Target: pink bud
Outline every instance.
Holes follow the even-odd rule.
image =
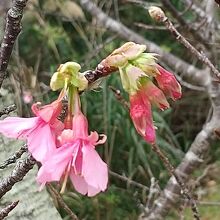
[[[174,75],[163,68],[159,65],[157,65],[158,71],[159,69],[160,74],[159,74],[155,77],[157,81],[158,85],[164,92],[167,96],[172,98],[175,102],[175,100],[181,98],[182,94],[181,91],[181,87],[179,83],[177,81]]]

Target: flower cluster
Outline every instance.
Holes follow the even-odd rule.
[[[27,141],[28,149],[34,158],[42,164],[37,176],[37,180],[43,187],[47,182],[58,181],[62,180],[63,183],[61,191],[64,191],[67,180],[69,176],[75,188],[79,193],[90,196],[93,196],[106,189],[108,180],[108,174],[107,165],[101,159],[95,149],[95,145],[102,144],[106,141],[106,135],[101,135],[101,141],[97,132],[92,132],[88,135],[88,123],[86,118],[81,111],[80,106],[80,101],[78,92],[86,88],[87,82],[83,75],[79,73],[80,68],[79,64],[73,62],[69,62],[60,66],[58,70],[53,76],[51,80],[51,88],[55,90],[63,88],[57,100],[45,106],[41,106],[41,103],[33,104],[32,109],[35,117],[30,118],[8,117],[0,122],[0,132],[8,137],[20,139]],[[64,96],[68,97],[68,113],[64,123],[57,119],[61,112],[62,108],[62,100]]]
[[[152,114],[151,109],[151,105],[155,106],[162,110],[169,108],[169,104],[167,101],[166,96],[171,98],[174,100],[181,98],[181,88],[179,84],[172,73],[169,72],[156,63],[156,54],[148,53],[143,53],[146,49],[145,45],[136,44],[132,42],[127,42],[122,46],[114,51],[105,59],[100,63],[105,67],[117,67],[119,70],[123,87],[125,91],[129,93],[130,101],[130,115],[133,121],[135,127],[138,133],[143,136],[146,141],[150,143],[154,143],[156,138],[155,132],[155,128],[153,124]],[[157,86],[154,83],[156,80]]]
[[[88,133],[88,121],[81,111],[81,107],[79,93],[88,87],[88,82],[84,75],[80,72],[80,65],[74,62],[68,62],[59,66],[56,73],[52,76],[50,84],[51,89],[55,91],[61,89],[58,99],[48,105],[42,106],[39,102],[32,105],[32,111],[35,116],[30,118],[8,117],[0,122],[0,132],[6,136],[11,138],[15,138],[27,141],[28,149],[34,158],[41,163],[37,178],[38,183],[43,187],[46,183],[54,181],[62,181],[61,193],[64,191],[69,176],[76,191],[84,195],[93,196],[101,191],[105,191],[107,187],[108,177],[107,165],[101,159],[95,149],[96,145],[105,143],[106,139],[106,135],[100,135],[96,132]],[[99,64],[106,69],[119,69],[121,79],[124,89],[129,93],[130,101],[130,115],[137,131],[148,143],[155,143],[155,130],[152,117],[151,106],[153,105],[162,110],[169,108],[166,96],[175,100],[181,97],[181,88],[173,74],[167,71],[160,66],[156,62],[155,54],[149,53],[144,53],[146,46],[128,42],[116,50]],[[64,121],[58,120],[62,110],[62,101],[65,96],[68,100],[68,110]],[[153,83],[156,82],[157,86]]]

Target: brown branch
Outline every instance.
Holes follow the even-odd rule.
[[[152,42],[146,39],[139,35],[135,32],[131,30],[121,23],[113,19],[106,14],[99,8],[97,6],[93,1],[89,0],[80,0],[81,6],[97,19],[99,24],[108,29],[116,33],[121,37],[127,40],[147,45],[147,50],[150,52],[156,53],[160,55],[162,60],[166,63],[173,69],[182,74],[186,77],[189,78],[199,85],[205,86],[209,85],[210,81],[209,76],[206,72],[205,70],[201,70],[196,68],[192,65],[169,53],[161,49],[159,46]]]
[[[52,185],[53,184],[47,184],[47,186],[50,192],[53,193],[56,198],[63,209],[68,213],[69,217],[73,220],[78,220],[78,218],[74,212],[73,214],[73,212],[67,205],[60,194]]]
[[[112,171],[109,170],[109,174],[112,176],[117,178],[123,181],[127,182],[127,183],[140,188],[143,190],[148,191],[149,189],[148,187],[142,184],[132,180],[129,178],[123,175],[121,175]]]
[[[203,39],[205,38],[201,35],[201,33],[194,29],[193,26],[189,25],[182,16],[180,12],[177,11],[175,7],[174,7],[170,1],[171,0],[161,0],[164,6],[171,12],[175,19],[177,19],[177,20],[181,25],[184,28],[191,33],[193,37],[201,43],[203,43],[204,46],[208,47],[210,46],[206,43],[207,41],[207,39]]]
[[[10,212],[18,205],[19,201],[15,201],[17,202],[13,202],[6,207],[1,210],[0,213],[0,219],[2,220],[6,217],[7,217]]]
[[[199,168],[204,161],[211,147],[211,145],[217,138],[213,131],[220,128],[219,122],[220,120],[220,87],[218,83],[213,83],[209,90],[209,95],[212,102],[213,114],[210,120],[206,123],[201,131],[200,131],[191,145],[190,149],[188,150],[179,166],[176,168],[175,172],[181,179],[183,183],[187,184],[188,181],[192,173]],[[181,192],[179,185],[175,179],[171,177],[158,199],[154,202],[154,206],[150,212],[147,216],[140,218],[143,220],[156,220],[154,219],[160,220],[164,219],[166,215],[167,215],[171,208],[176,207],[180,198]]]
[[[155,9],[155,15],[158,11],[158,16],[161,16],[157,18],[157,16],[152,16],[152,18],[158,21],[163,22],[169,31],[175,36],[178,41],[182,44],[203,63],[207,65],[215,76],[219,79],[220,79],[220,74],[219,70],[215,67],[206,55],[202,52],[200,52],[191,44],[178,32],[172,23],[169,19],[160,8],[156,8],[158,9]]]
[[[124,98],[121,94],[121,91],[112,86],[109,86],[109,88],[114,94],[117,100],[127,109],[129,109],[130,105],[129,104]]]
[[[14,0],[12,6],[9,10],[7,14],[6,25],[5,32],[1,46],[0,53],[0,88],[2,85],[3,81],[6,76],[6,72],[11,54],[13,49],[14,44],[21,30],[21,20],[23,15],[23,11],[25,7],[28,0]]]
[[[156,153],[161,160],[168,171],[170,176],[174,176],[176,181],[179,185],[181,189],[181,194],[182,194],[189,200],[194,217],[194,219],[198,220],[200,219],[197,206],[195,201],[193,197],[185,185],[185,184],[177,174],[176,175],[175,169],[171,163],[170,162],[168,158],[160,149],[157,145],[158,144],[152,144],[151,146],[153,151]]]
[[[16,183],[22,180],[27,173],[32,169],[36,162],[34,158],[30,155],[28,155],[28,157],[22,161],[18,161],[14,169],[9,176],[5,178],[0,181],[0,198],[8,192],[14,185]]]
[[[23,153],[27,152],[27,145],[23,145],[22,147],[11,156],[6,160],[2,163],[0,165],[0,169],[4,169],[5,168],[9,165],[16,162],[18,158],[19,159],[22,155]]]
[[[8,114],[13,111],[16,110],[16,105],[14,104],[9,106],[8,106],[4,108],[0,111],[0,117],[6,114]]]

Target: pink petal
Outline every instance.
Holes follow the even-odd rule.
[[[77,113],[79,114],[74,115],[73,119],[72,128],[73,132],[74,130],[74,137],[76,138],[87,139],[88,135],[88,122],[86,118],[82,113],[82,112]]]
[[[98,188],[96,188],[92,186],[88,185],[88,196],[91,197],[92,197],[98,194],[101,190]]]
[[[41,117],[42,119],[43,120],[48,123],[49,122],[53,122],[59,115],[62,109],[62,98],[64,97],[64,93],[63,90],[62,90],[57,100],[56,100],[50,104],[40,107],[38,103],[32,105],[32,110],[35,115]]]
[[[88,139],[92,145],[95,145],[99,138],[99,136],[97,132],[95,131],[96,132],[91,132],[89,136],[88,135]]]
[[[150,102],[154,105],[161,109],[161,110],[165,110],[165,109],[169,108],[169,104],[163,92],[149,80],[145,81],[147,82],[139,89],[142,95],[144,101],[146,96]]]
[[[39,121],[39,118],[37,117],[28,118],[12,117],[8,117],[1,121],[0,122],[0,133],[1,133],[6,136],[12,138],[17,138],[21,139],[25,138],[28,131],[38,125]]]
[[[147,96],[143,102],[143,100],[141,94],[138,93],[130,97],[130,115],[136,129],[139,134],[144,137],[147,142],[151,143],[155,142],[155,131],[153,123],[151,108],[150,102],[147,100]]]
[[[74,186],[75,190],[84,195],[87,194],[88,190],[88,186],[83,177],[79,176],[80,175],[75,175],[73,171],[71,171],[70,174],[70,178]]]
[[[50,126],[44,122],[43,123],[43,124],[32,131],[27,137],[28,149],[32,154],[34,158],[38,161],[43,162],[51,155],[56,148],[55,141],[55,136],[52,132]]]
[[[45,184],[46,182],[59,181],[65,170],[68,164],[71,162],[73,150],[72,144],[66,144],[68,145],[64,145],[59,148],[58,147],[48,159],[47,161],[46,159],[39,171],[37,177],[37,182],[41,184]]]
[[[87,183],[89,185],[102,191],[106,190],[107,186],[108,178],[108,172],[106,163],[103,162],[98,154],[95,150],[93,146],[89,145],[84,145],[82,149],[83,155],[82,174],[82,175]]]
[[[182,95],[181,88],[180,84],[177,81],[174,75],[163,68],[159,65],[157,65],[158,71],[159,69],[160,74],[156,76],[156,78],[158,85],[164,92],[167,96],[172,98],[175,102],[175,100],[181,98]]]

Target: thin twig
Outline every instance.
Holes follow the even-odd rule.
[[[14,169],[9,176],[5,178],[0,181],[0,198],[8,192],[14,185],[16,183],[22,180],[27,173],[32,169],[36,162],[34,158],[29,154],[27,158],[22,161],[18,161]]]
[[[109,86],[109,88],[114,94],[117,100],[127,109],[129,109],[129,104],[124,98],[121,94],[121,91],[112,86]]]
[[[143,190],[148,191],[149,189],[148,187],[142,184],[137,182],[130,179],[124,175],[121,175],[112,171],[109,171],[109,174],[123,181],[127,182],[127,183],[140,188]]]
[[[196,55],[197,58],[202,62],[208,66],[216,77],[219,79],[220,79],[220,74],[219,70],[215,67],[206,55],[202,52],[200,52],[191,44],[178,32],[172,23],[169,19],[168,17],[164,16],[161,20],[165,25],[170,32],[175,36],[177,40],[185,46],[192,54]]]
[[[12,105],[10,105],[4,108],[0,111],[0,117],[4,115],[8,114],[13,111],[16,110],[16,105],[14,104]]]
[[[10,212],[18,205],[19,201],[15,201],[17,202],[13,202],[6,207],[1,210],[0,213],[0,219],[2,220],[6,217],[7,217]]]
[[[3,81],[6,76],[6,72],[11,54],[13,49],[14,44],[21,30],[21,20],[23,15],[23,11],[25,7],[28,0],[14,0],[11,9],[8,11],[6,21],[6,25],[5,32],[1,46],[0,53],[0,88],[2,85]]]
[[[73,212],[67,205],[60,194],[51,184],[47,184],[48,189],[54,194],[57,199],[59,203],[62,207],[68,214],[71,219],[74,220],[78,220],[78,218],[74,212],[73,214]]]
[[[23,145],[22,147],[11,156],[6,160],[2,163],[0,165],[0,169],[4,169],[5,168],[9,165],[16,162],[18,158],[19,159],[22,155],[23,153],[27,152],[27,145]]]
[[[174,176],[182,191],[181,193],[190,201],[191,208],[195,219],[198,220],[200,219],[196,203],[194,199],[190,194],[190,193],[187,188],[183,182],[176,173],[175,170],[175,169],[170,162],[168,158],[160,149],[157,145],[158,144],[152,144],[151,146],[153,151],[156,153],[161,160],[168,171],[170,176]]]

